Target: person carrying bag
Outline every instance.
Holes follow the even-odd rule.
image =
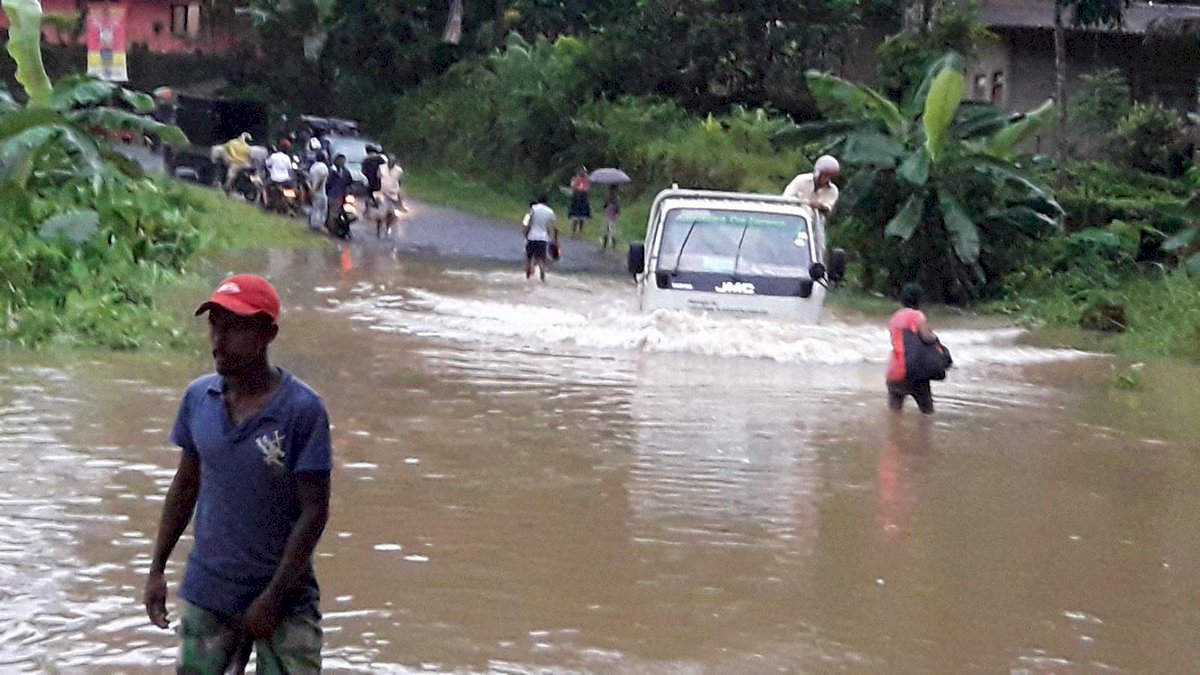
[[[932,414],[934,410],[930,381],[945,379],[947,369],[953,365],[949,350],[942,345],[935,334],[928,328],[925,315],[919,310],[923,297],[923,289],[917,284],[911,283],[904,286],[901,296],[903,307],[892,316],[889,323],[892,352],[887,371],[888,406],[896,411],[902,410],[905,397],[912,396],[923,414]]]

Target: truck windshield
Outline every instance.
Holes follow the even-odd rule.
[[[748,211],[682,208],[669,210],[665,220],[658,260],[658,269],[668,271],[700,272],[775,277],[807,277],[810,263],[808,221],[803,216]]]

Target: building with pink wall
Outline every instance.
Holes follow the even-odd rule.
[[[126,32],[127,46],[142,44],[154,53],[225,53],[252,35],[248,19],[215,8],[210,0],[74,0],[42,0],[43,11],[48,14],[83,16],[90,5],[118,6],[126,8]],[[72,41],[71,33],[58,26],[48,25],[43,31],[47,42],[53,44]],[[0,13],[0,29],[7,26],[7,20]],[[78,40],[82,43],[84,33],[80,29]]]

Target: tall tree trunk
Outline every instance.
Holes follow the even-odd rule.
[[[1061,186],[1065,177],[1067,152],[1067,107],[1066,84],[1067,74],[1065,32],[1063,21],[1063,6],[1060,0],[1055,0],[1054,25],[1055,81],[1056,122],[1055,131],[1055,156],[1057,171],[1057,182]]]
[[[455,45],[459,44],[462,38],[462,28],[464,9],[463,0],[450,0],[449,11],[446,24],[443,32],[442,41],[446,43]]]
[[[505,36],[505,24],[506,4],[505,0],[495,0],[495,7],[494,28],[493,45],[494,49],[498,50],[503,47]]]

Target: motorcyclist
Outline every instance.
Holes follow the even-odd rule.
[[[224,146],[224,154],[228,162],[228,168],[223,188],[226,193],[230,191],[236,178],[240,172],[252,168],[252,157],[250,144],[253,140],[251,134],[244,132],[238,136],[228,141]]]
[[[283,188],[292,184],[293,179],[292,170],[292,158],[280,148],[275,148],[266,161],[266,166],[268,173],[268,184],[269,206],[275,206],[282,193]]]

